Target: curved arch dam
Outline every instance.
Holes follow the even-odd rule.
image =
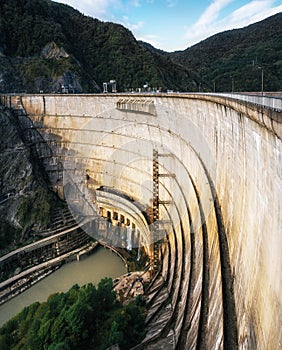
[[[77,173],[76,184],[85,182],[85,175],[92,189],[96,191],[96,204],[110,210],[128,214],[132,221],[139,223],[140,241],[147,249],[159,271],[154,277],[148,291],[148,301],[149,311],[147,319],[148,332],[144,341],[135,349],[282,349],[282,233],[281,229],[282,189],[281,111],[222,96],[201,94],[137,95],[110,94],[106,95],[41,95],[5,96],[6,103],[23,110],[18,117],[25,126],[25,132],[32,133],[35,128],[52,151],[52,157],[42,154],[49,176],[57,190],[62,189],[66,172]],[[153,209],[154,220],[146,224],[140,210],[134,211],[134,206]]]

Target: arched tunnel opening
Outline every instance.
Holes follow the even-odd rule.
[[[278,214],[269,219],[268,210],[277,214],[281,208],[281,127],[279,112],[243,102],[214,96],[163,96],[127,97],[113,96],[45,96],[43,104],[40,96],[22,98],[22,102],[32,126],[26,124],[25,129],[32,134],[36,129],[52,151],[46,162],[46,170],[53,185],[59,193],[63,193],[71,211],[79,224],[89,235],[109,245],[136,251],[135,257],[146,256],[152,276],[146,295],[148,310],[146,323],[148,330],[144,341],[135,349],[228,349],[247,348],[276,349],[281,345],[282,339],[277,324],[281,324],[282,314],[276,311],[281,302],[281,295],[279,291],[281,260],[280,248],[281,244],[281,220]]]

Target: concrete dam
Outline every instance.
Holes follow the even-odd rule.
[[[147,295],[148,312],[147,321],[148,330],[145,340],[135,349],[282,349],[282,232],[281,228],[282,196],[282,134],[281,99],[265,98],[264,105],[259,105],[255,99],[248,99],[244,96],[207,94],[152,94],[42,95],[1,95],[2,104],[18,110],[18,119],[23,131],[33,142],[49,176],[53,189],[66,199],[73,213],[83,225],[88,217],[104,216],[107,225],[123,224],[131,238],[126,240],[127,248],[142,246],[151,261],[152,279]],[[113,245],[124,246],[124,238],[99,237],[99,228],[85,224],[86,233]],[[48,145],[48,153],[43,145]]]

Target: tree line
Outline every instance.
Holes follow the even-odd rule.
[[[115,293],[112,288],[112,278],[103,278],[96,287],[90,283],[81,287],[75,285],[65,293],[61,292],[51,295],[45,303],[36,302],[25,308],[17,315],[0,328],[0,350],[30,349],[66,350],[89,349],[102,350],[112,345],[119,344],[120,349],[129,349],[142,341],[145,334],[145,310],[144,303],[140,296],[125,306],[117,301]]]

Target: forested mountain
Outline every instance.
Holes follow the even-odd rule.
[[[185,67],[191,69],[200,75],[205,84],[203,87],[206,90],[227,91],[231,91],[232,87],[236,91],[260,91],[261,87],[262,69],[263,69],[264,90],[269,91],[282,91],[282,12],[262,21],[241,29],[232,30],[217,34],[185,50],[171,53],[169,55],[175,62],[181,64]]]
[[[1,0],[0,5],[0,92],[60,92],[62,85],[68,85],[71,92],[101,92],[103,83],[115,78],[118,91],[126,91],[142,87],[147,83],[153,88],[163,90],[170,89],[178,91],[246,91],[260,91],[263,74],[264,90],[269,91],[282,90],[282,12],[265,20],[241,29],[227,31],[213,36],[185,50],[169,53],[156,49],[147,43],[137,41],[129,30],[120,25],[85,16],[68,6],[48,0]]]
[[[59,4],[49,0],[0,0],[0,91],[10,92],[17,91],[38,92],[42,90],[48,92],[58,92],[62,84],[69,84],[75,92],[94,92],[101,91],[104,82],[115,79],[119,91],[141,87],[148,82],[151,87],[166,89],[183,90],[195,90],[197,86],[197,76],[165,56],[152,52],[143,46],[137,41],[129,30],[120,25],[101,21],[83,15],[67,5]]]

